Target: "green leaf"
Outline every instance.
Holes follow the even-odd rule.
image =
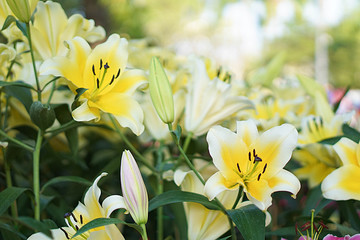
[[[68,145],[74,157],[76,157],[77,153],[78,153],[79,141],[78,132],[77,128],[71,128],[66,130],[65,131],[65,135],[67,139],[68,143]],[[72,115],[69,108],[67,104],[62,104],[54,108],[55,112],[56,118],[60,123],[62,125],[63,125],[72,121],[73,121]]]
[[[136,229],[141,235],[142,231],[141,227],[135,224],[130,224],[123,221],[119,219],[111,218],[98,218],[89,222],[79,229],[76,233],[72,238],[74,238],[94,228],[100,227],[112,224],[122,224],[126,225],[135,229]]]
[[[8,96],[11,96],[17,98],[25,107],[28,113],[30,111],[30,107],[33,101],[32,95],[30,89],[23,86],[18,86],[11,84],[13,85],[4,86],[5,92]],[[22,83],[21,81],[17,81],[17,83]]]
[[[360,140],[360,132],[353,128],[348,125],[349,124],[344,123],[342,126],[342,130],[345,136],[346,137],[356,142],[357,144]]]
[[[343,136],[337,136],[335,137],[327,138],[320,141],[319,142],[319,143],[324,144],[333,145],[337,143],[342,137],[345,137]]]
[[[33,219],[35,218],[27,217],[20,217],[16,219],[19,223],[35,231],[37,231],[41,232],[50,237],[51,237],[51,234],[49,225],[40,221]]]
[[[31,85],[21,81],[8,82],[4,81],[0,81],[0,87],[7,86],[16,86],[28,88],[36,91],[36,89]]]
[[[0,229],[7,230],[5,231],[10,232],[15,235],[23,239],[26,239],[26,236],[21,233],[16,229],[12,226],[9,225],[5,223],[1,223],[0,221]],[[8,238],[13,240],[15,238]]]
[[[15,22],[16,20],[16,18],[14,16],[10,15],[8,15],[4,22],[4,23],[0,31],[2,31],[9,27],[11,23]]]
[[[27,28],[26,24],[18,20],[16,20],[16,24],[17,26],[21,31],[26,38],[28,38],[27,29]]]
[[[180,125],[177,125],[177,126],[176,130],[171,131],[171,135],[172,133],[176,138],[179,143],[182,132],[182,129]]]
[[[171,190],[173,191],[168,191],[161,194],[157,196],[150,200],[149,205],[149,212],[162,206],[174,203],[185,202],[194,202],[199,203],[210,209],[215,210],[220,210],[220,207],[214,202],[216,201],[209,201],[208,198],[202,195],[190,192],[181,191],[177,190]]]
[[[23,188],[14,187],[10,187],[0,192],[0,215],[2,215],[10,206],[21,194],[28,190],[29,189]]]
[[[337,203],[339,204],[340,212],[344,217],[351,225],[355,230],[360,231],[360,218],[357,212],[357,210],[355,206],[356,202],[355,200],[348,200],[346,201],[338,201]]]
[[[92,182],[89,181],[81,177],[75,176],[59,176],[61,177],[56,177],[52,179],[45,184],[44,183],[43,187],[42,187],[40,192],[43,192],[48,186],[59,183],[68,182],[72,182],[82,184],[88,186],[92,185]]]
[[[312,189],[308,192],[306,201],[305,206],[302,213],[303,216],[308,216],[311,214],[311,210],[314,209],[315,209],[315,215],[321,211],[324,207],[332,201],[324,198],[323,197],[321,189],[321,187],[320,185]]]
[[[77,94],[76,95],[74,101],[77,101],[80,97],[81,95],[85,93],[88,89],[86,88],[79,88],[77,89],[76,90]]]
[[[266,236],[273,236],[288,237],[292,237],[296,236],[296,231],[295,226],[290,226],[292,227],[286,227],[274,230],[272,230],[268,232],[266,232]]]
[[[344,236],[348,234],[349,235],[354,235],[358,233],[359,232],[354,229],[346,226],[345,226],[338,224],[335,223],[336,226],[338,231],[340,232],[342,236]]]
[[[261,240],[265,239],[265,214],[258,208],[255,205],[251,204],[240,208],[239,209],[227,210],[228,214],[244,238],[246,240]]]

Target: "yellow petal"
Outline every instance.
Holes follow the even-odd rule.
[[[281,169],[275,176],[268,180],[268,184],[270,188],[271,188],[273,192],[280,191],[286,191],[291,192],[293,196],[297,196],[296,195],[300,189],[300,183],[296,176],[287,170]]]
[[[121,209],[126,209],[126,206],[123,197],[118,195],[112,195],[108,197],[103,201],[102,206],[105,211],[105,217],[109,218],[111,213],[115,210],[118,209],[123,208]]]
[[[267,164],[267,169],[262,177],[270,178],[283,168],[290,159],[293,151],[296,146],[297,142],[298,133],[294,126],[287,124],[283,124],[283,125],[272,128],[261,135],[256,141],[254,145],[256,152],[263,162]]]
[[[126,70],[122,75],[121,73],[120,77],[114,85],[112,91],[112,92],[125,93],[132,95],[139,87],[143,87],[147,83],[146,81],[146,77],[144,71],[137,69]]]
[[[320,162],[315,164],[310,164],[295,170],[294,173],[298,178],[304,180],[308,180],[309,186],[311,188],[315,187],[321,183],[325,178],[327,176],[332,172],[335,168],[330,167]]]
[[[255,142],[255,141],[259,135],[258,132],[257,127],[254,121],[250,120],[246,120],[248,121],[238,121],[237,124],[237,133],[238,137],[242,139],[247,146],[249,146]]]
[[[347,138],[342,138],[334,145],[334,149],[339,156],[344,165],[353,164],[359,166],[360,166],[358,161],[357,158],[357,144],[351,140]]]
[[[213,200],[217,195],[226,190],[231,190],[238,189],[239,185],[238,183],[229,182],[224,178],[220,172],[217,172],[211,176],[207,181],[205,185],[204,191],[206,196],[211,200]]]
[[[360,183],[359,185],[360,177],[360,167],[355,165],[351,164],[350,165],[346,165],[335,170],[325,178],[321,186],[322,191],[324,197],[329,199],[336,200],[347,200],[351,199],[360,200]]]
[[[258,181],[252,181],[247,183],[245,189],[244,187],[244,192],[246,192],[248,199],[261,210],[265,210],[271,205],[272,201],[271,195],[273,191],[266,180],[261,179]]]
[[[144,127],[142,123],[143,121],[143,112],[138,102],[137,102],[129,96],[125,94],[113,93],[112,92],[105,95],[100,96],[96,102],[89,102],[89,107],[99,108],[104,112],[113,114],[114,116],[122,127],[129,127],[136,135],[140,135],[143,131]]]
[[[88,102],[87,100],[83,103],[77,108],[72,112],[72,117],[73,115],[74,120],[79,121],[89,121],[94,119],[97,120],[100,118],[100,113],[98,109],[97,108],[89,107]]]
[[[122,38],[117,34],[112,34],[104,43],[97,45],[89,55],[85,65],[83,78],[84,78],[86,88],[92,89],[96,89],[96,79],[94,79],[94,71],[98,79],[99,77],[100,84],[100,88],[107,86],[101,93],[101,95],[106,94],[113,89],[114,84],[110,84],[112,77],[118,76],[118,71],[120,76],[125,70],[126,65],[128,57],[127,46],[128,44],[126,39]],[[106,70],[106,74],[102,83],[103,74],[106,64],[108,65],[108,69]],[[117,79],[113,82],[116,83]]]
[[[100,205],[99,200],[101,193],[101,191],[97,184],[102,177],[107,175],[107,173],[102,173],[101,175],[96,178],[93,184],[86,193],[84,199],[84,203],[89,213],[91,219],[99,218],[101,217],[105,217],[105,213],[103,208]]]

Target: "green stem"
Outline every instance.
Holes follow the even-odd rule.
[[[157,180],[158,188],[157,195],[159,195],[163,193],[164,187],[162,175],[163,171],[163,145],[161,142],[160,146],[156,152],[157,154],[157,166],[159,170],[159,174],[157,176]],[[163,240],[163,207],[159,207],[157,210],[157,239],[159,240]]]
[[[53,82],[53,83],[49,97],[47,101],[47,105],[49,106],[52,98],[55,90],[55,85],[56,87],[55,82]]]
[[[142,229],[142,234],[141,232],[142,240],[148,240],[146,229],[146,228],[145,224],[141,224],[140,226]]]
[[[137,150],[127,138],[121,131],[118,126],[117,123],[117,122],[111,114],[108,114],[115,128],[115,130],[119,135],[124,142],[130,149],[130,151],[136,155],[137,157],[137,161],[138,161],[145,166],[155,174],[157,174],[157,170],[147,162],[147,160],[143,157],[141,153],[137,151]]]
[[[192,132],[189,132],[185,140],[183,147],[184,152],[186,153],[188,148],[189,144],[191,141],[193,134]]]
[[[237,197],[231,209],[235,209],[239,202],[242,198],[243,194],[243,187],[241,186],[240,185]]]
[[[34,149],[30,146],[26,144],[25,144],[18,140],[12,137],[11,137],[4,132],[4,131],[0,129],[0,135],[4,136],[5,138],[21,147],[29,151],[33,152]]]
[[[13,186],[12,183],[11,172],[11,168],[10,163],[9,163],[7,158],[6,157],[5,150],[4,147],[2,151],[3,153],[4,165],[5,170],[6,180],[7,187],[11,187]],[[18,214],[16,202],[15,200],[11,205],[11,214],[13,218],[17,218],[18,216]]]
[[[30,51],[32,62],[33,69],[36,82],[37,90],[38,101],[42,102],[41,101],[41,89],[40,84],[37,73],[35,60],[33,48],[32,44],[31,35],[30,24],[28,23],[26,23],[27,37],[29,44]]]
[[[311,239],[313,239],[314,235],[314,217],[315,209],[311,209]]]
[[[36,220],[40,220],[40,176],[39,172],[40,164],[40,153],[43,137],[43,132],[39,128],[38,132],[35,149],[33,153],[33,188],[35,199],[35,204],[34,212],[35,218]]]

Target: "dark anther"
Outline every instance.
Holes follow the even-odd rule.
[[[64,218],[68,218],[73,214],[69,212],[68,212],[64,214]]]
[[[241,173],[241,171],[238,163],[237,162],[237,167],[239,172]]]
[[[72,212],[71,215],[73,218],[76,223],[77,221],[77,219],[76,219],[74,214]]]
[[[256,155],[254,159],[254,163],[259,161],[260,163],[262,160],[262,159]]]
[[[249,157],[249,161],[251,161],[251,152],[249,152],[248,157]]]
[[[100,71],[102,68],[103,62],[101,58],[100,61]]]
[[[96,79],[97,83],[97,88],[99,88],[99,83],[100,85],[99,80],[98,78]]]
[[[76,225],[75,227],[78,232],[79,228],[79,227]]]
[[[109,67],[108,63],[107,62],[104,66],[105,69],[108,69]]]
[[[67,239],[70,239],[67,232],[62,228],[60,226],[60,230],[63,231]]]
[[[96,75],[94,65],[92,65],[92,69],[93,75]]]
[[[112,84],[115,78],[114,75],[113,75],[111,80],[109,84],[110,86]]]
[[[320,122],[320,125],[323,126],[323,118],[321,117],[319,118]]]
[[[266,163],[263,169],[262,173],[264,173],[267,167],[267,163]]]
[[[221,73],[222,67],[221,69],[221,65],[218,69],[217,73],[217,77],[219,77]]]
[[[261,173],[260,173],[257,178],[257,181],[259,181],[261,176]]]
[[[121,70],[120,68],[119,68],[115,78],[118,78],[120,74]]]
[[[256,154],[255,149],[253,149],[253,155],[255,158]]]
[[[80,215],[80,223],[83,224],[83,217],[84,216]]]

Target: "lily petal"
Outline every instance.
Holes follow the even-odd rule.
[[[297,196],[296,195],[300,189],[300,183],[296,176],[287,170],[281,169],[275,176],[268,180],[269,187],[272,188],[272,192],[281,191],[287,191],[293,194],[293,196]]]
[[[94,119],[98,120],[100,117],[100,113],[98,109],[94,108],[88,106],[88,100],[87,100],[84,102],[77,108],[72,112],[72,117],[73,115],[74,120],[79,121],[89,121]]]
[[[91,209],[91,213],[90,211],[91,216],[93,219],[97,218],[102,217],[106,214],[102,211],[104,211],[101,207],[99,202],[100,194],[101,196],[101,191],[97,184],[102,177],[108,175],[105,172],[96,178],[93,184],[86,193],[84,199],[84,203],[87,209]]]
[[[220,172],[217,172],[211,176],[207,181],[204,188],[205,195],[210,199],[208,200],[213,200],[217,195],[226,190],[232,190],[238,188],[238,184],[237,184],[233,186],[229,186],[226,179],[224,178]]]
[[[350,164],[341,167],[335,170],[326,177],[323,182],[321,186],[322,191],[324,197],[329,199],[336,200],[347,200],[351,199],[360,200],[360,186],[359,181],[360,171],[360,167],[356,166],[352,164]]]
[[[143,87],[147,84],[146,77],[144,71],[137,69],[129,69],[131,70],[126,70],[122,75],[121,73],[120,77],[115,84],[112,90],[113,92],[124,93],[131,95],[139,88]]]
[[[105,216],[108,218],[114,210],[122,208],[122,209],[126,209],[126,206],[123,197],[118,195],[113,195],[108,197],[103,201],[102,205],[105,211]]]
[[[248,121],[238,121],[237,124],[237,136],[242,139],[247,146],[250,146],[256,139],[259,135],[258,132],[257,127],[254,121],[250,120],[246,120]]]
[[[252,181],[247,183],[246,188],[244,188],[244,192],[246,192],[247,196],[251,202],[253,202],[259,209],[264,210],[265,210],[271,205],[272,201],[271,195],[273,191],[272,190],[267,181],[261,179],[258,181]]]
[[[339,156],[344,165],[350,164],[354,164],[355,165],[360,166],[358,161],[357,158],[357,151],[356,153],[357,148],[357,144],[351,140],[347,138],[341,138],[333,147],[336,152]]]

